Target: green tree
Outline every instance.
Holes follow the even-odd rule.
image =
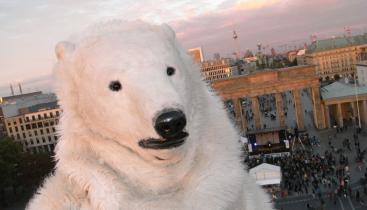
[[[11,206],[15,204],[25,204],[34,192],[42,183],[44,179],[51,173],[55,166],[55,161],[54,161],[51,153],[32,154],[23,152],[21,146],[13,140],[9,138],[0,139],[0,206]]]
[[[35,190],[41,185],[43,181],[53,170],[55,166],[55,163],[52,157],[49,153],[33,154],[28,153],[24,153],[23,155],[22,153],[22,161],[20,164],[19,168],[20,180],[20,184],[26,189],[30,191],[34,191]]]
[[[19,166],[21,159],[21,151],[22,151],[21,147],[10,138],[0,139],[0,203],[6,203],[6,191],[12,190],[15,195],[16,193],[18,183],[19,171]]]

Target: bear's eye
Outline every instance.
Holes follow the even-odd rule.
[[[118,81],[112,81],[111,83],[110,81],[109,88],[113,91],[118,91],[122,89],[122,86],[120,82]]]
[[[175,72],[175,68],[171,67],[167,67],[167,74],[168,76],[172,76]]]

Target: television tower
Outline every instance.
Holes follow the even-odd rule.
[[[240,57],[239,47],[238,40],[238,36],[236,31],[234,28],[233,32],[233,36],[232,37],[234,41],[235,47],[235,51],[236,59],[239,59]]]

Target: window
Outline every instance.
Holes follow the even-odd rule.
[[[48,141],[51,142],[52,142],[51,136],[48,136]]]
[[[51,133],[50,132],[49,128],[46,128],[46,129],[47,134]]]
[[[56,110],[56,116],[59,116],[60,115],[58,110],[57,112]]]
[[[27,122],[29,122],[29,117],[27,116],[25,120]]]
[[[55,135],[54,138],[55,142],[56,141],[58,140],[58,136]]]
[[[26,139],[26,134],[24,133],[22,133],[24,139],[25,137]]]
[[[51,121],[50,124],[50,126],[54,126],[54,121]]]
[[[18,132],[18,127],[15,127],[15,132]]]
[[[38,144],[40,143],[38,138],[36,138],[37,145]]]
[[[57,132],[56,131],[55,127],[52,127],[53,132]]]
[[[50,117],[53,117],[53,112],[50,112]]]
[[[44,131],[43,133],[43,129],[40,129],[40,134],[43,135]]]
[[[44,113],[44,118],[48,118],[47,113]]]
[[[17,125],[16,121],[13,121],[13,124],[16,125]]]
[[[31,128],[30,124],[26,124],[26,129],[28,130],[32,129]]]
[[[12,131],[12,127],[9,127],[9,133],[10,133],[14,132]]]
[[[21,124],[23,123],[22,118],[19,118],[20,125]]]
[[[35,130],[34,133],[35,136],[39,135],[38,134],[37,130]]]
[[[19,133],[15,134],[17,135],[17,140],[20,140],[20,134]]]
[[[46,143],[46,141],[45,137],[42,137],[42,142],[45,143]]]
[[[21,125],[21,130],[24,131],[24,127],[25,126]]]
[[[32,129],[36,129],[37,127],[36,123],[32,123]]]
[[[37,124],[38,128],[42,128],[43,127],[42,122],[38,122]]]
[[[41,120],[42,119],[40,114],[38,114],[38,120]]]
[[[44,124],[45,127],[48,127],[49,125],[48,121],[47,123],[46,121]]]
[[[34,144],[32,139],[30,139],[31,146],[32,145]]]
[[[8,122],[8,126],[11,126],[11,124],[12,123]]]
[[[32,116],[32,120],[36,120],[35,116]]]

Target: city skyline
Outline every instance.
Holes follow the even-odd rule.
[[[214,53],[218,52],[223,56],[231,55],[235,48],[232,38],[233,29],[238,33],[239,50],[244,51],[248,49],[255,49],[257,43],[262,43],[266,46],[277,48],[281,48],[284,43],[288,43],[289,48],[309,40],[310,34],[315,34],[321,39],[336,35],[343,35],[343,27],[350,27],[354,34],[367,32],[367,24],[363,22],[367,17],[361,5],[367,5],[364,0],[314,0],[310,1],[294,0],[223,0],[190,2],[185,0],[172,2],[162,0],[158,4],[151,1],[145,1],[144,7],[140,6],[143,2],[135,3],[131,0],[102,2],[85,0],[56,2],[38,0],[31,3],[26,3],[19,1],[4,2],[0,0],[0,23],[3,27],[0,33],[0,42],[3,47],[0,51],[1,74],[0,79],[0,96],[9,93],[9,83],[37,81],[41,78],[49,78],[55,61],[54,46],[58,41],[67,39],[70,34],[74,33],[97,20],[104,20],[113,17],[123,17],[127,19],[140,18],[158,23],[167,22],[176,30],[178,39],[182,42],[185,48],[202,46],[206,59],[211,58]]]

